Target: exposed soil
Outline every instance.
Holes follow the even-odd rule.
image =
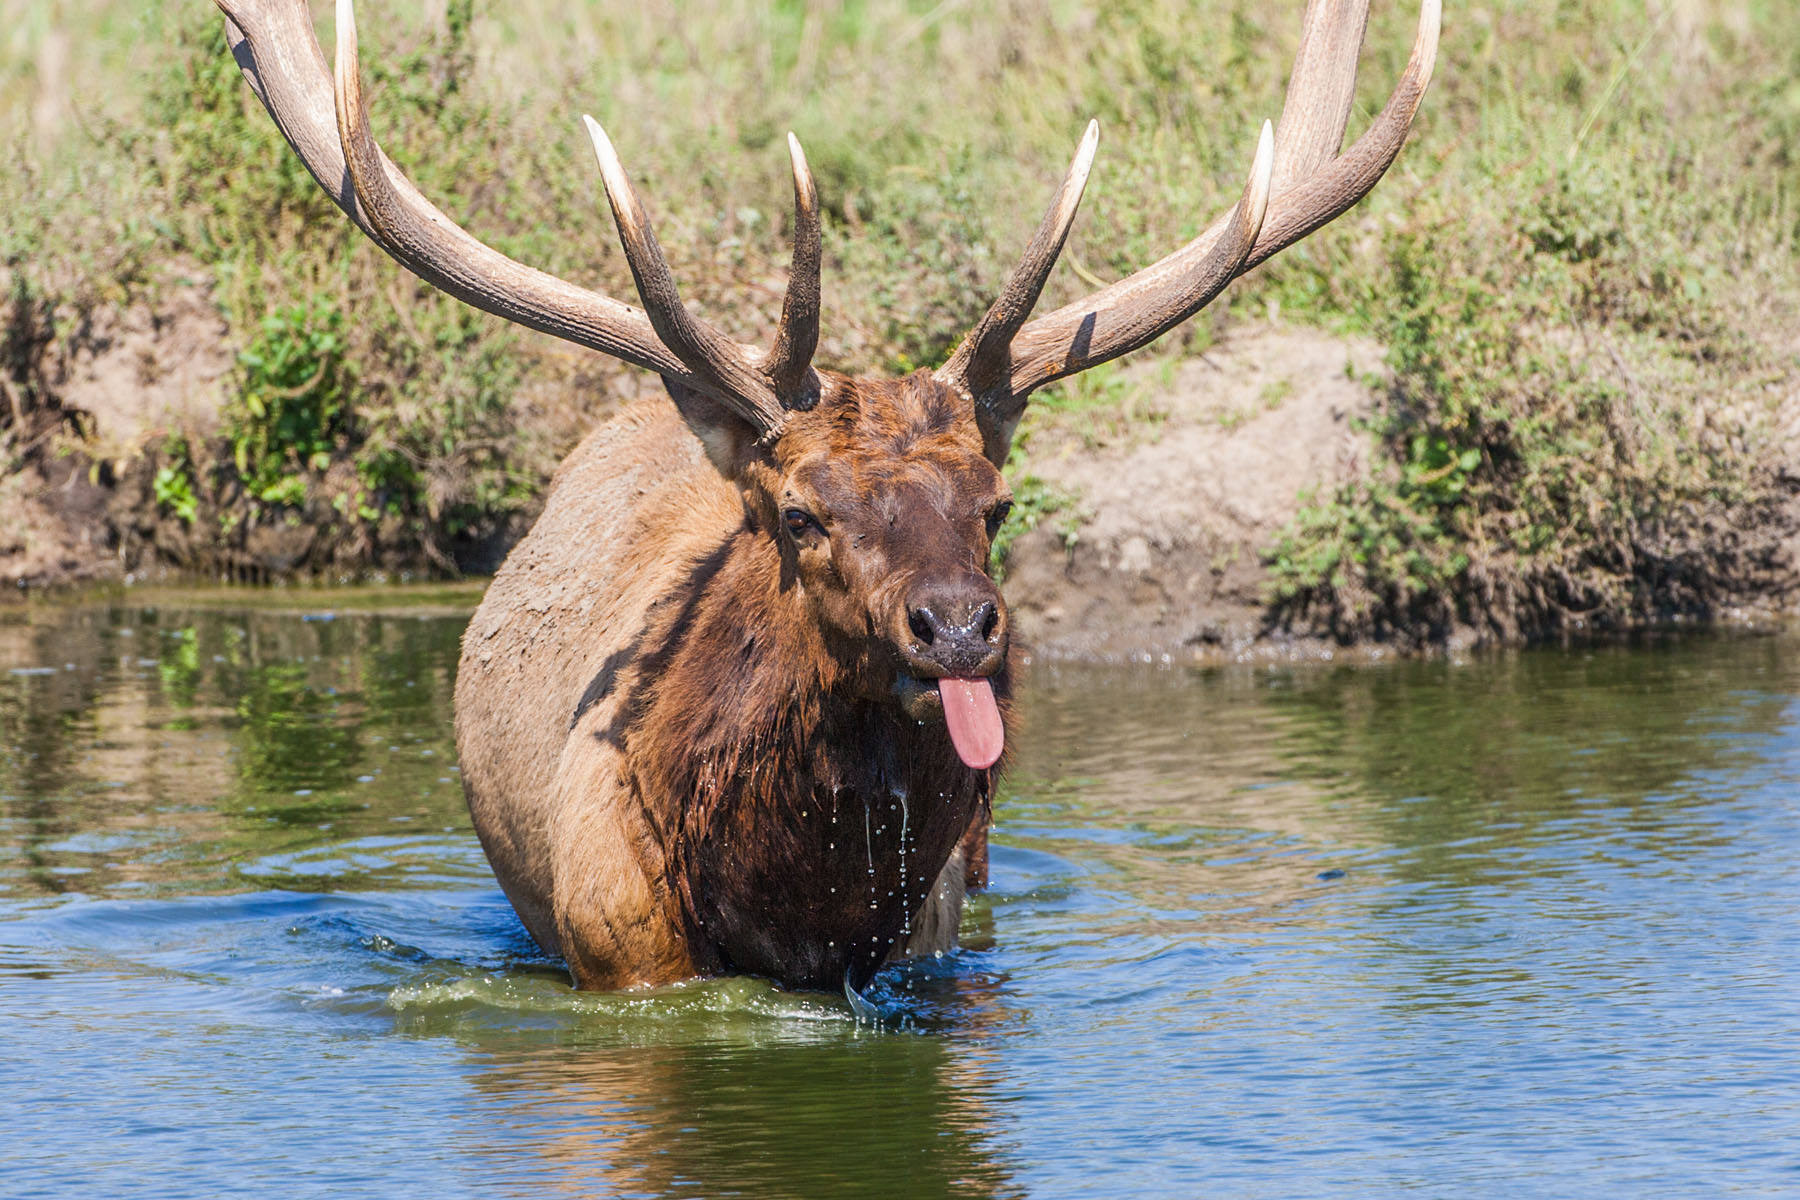
[[[123,308],[107,306],[87,315],[68,342],[69,352],[54,386],[62,407],[86,413],[88,452],[93,458],[119,460],[132,458],[173,432],[207,435],[216,430],[234,357],[227,324],[204,285],[183,280],[166,287],[154,307],[143,300]]]
[[[38,461],[0,480],[0,584],[12,591],[42,588],[116,578],[121,572],[103,516],[110,491],[89,481],[89,464],[77,458],[60,462]]]
[[[19,290],[0,272],[0,291],[11,295],[0,378],[6,404],[0,418],[7,462],[0,480],[0,583],[19,590],[120,577],[131,564],[120,530],[130,524],[129,508],[147,486],[145,450],[173,433],[205,435],[215,431],[233,356],[226,324],[205,285],[174,274],[152,299],[139,299],[126,306],[98,304],[87,310],[53,309]],[[144,486],[120,487],[129,480]]]
[[[1262,555],[1272,535],[1295,515],[1305,498],[1365,472],[1367,441],[1354,424],[1379,401],[1365,380],[1381,377],[1380,347],[1311,330],[1264,327],[1243,333],[1182,366],[1172,386],[1150,402],[1162,419],[1140,434],[1095,447],[1073,434],[1034,437],[1029,446],[1029,469],[1075,495],[1075,532],[1071,543],[1064,522],[1046,522],[1014,544],[1005,589],[1020,633],[1035,654],[1050,657],[1194,660],[1246,654],[1317,657],[1337,651],[1327,640],[1285,634],[1269,628]]]

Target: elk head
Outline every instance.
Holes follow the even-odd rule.
[[[1007,609],[989,575],[990,542],[1010,502],[999,470],[1030,395],[1037,388],[1142,347],[1197,313],[1237,276],[1345,212],[1373,187],[1399,152],[1431,74],[1440,23],[1439,0],[1424,0],[1410,63],[1372,127],[1342,153],[1368,0],[1311,0],[1279,125],[1263,124],[1246,184],[1236,204],[1187,245],[1137,273],[1035,320],[1031,315],[1074,219],[1097,145],[1098,124],[1091,122],[1043,221],[995,303],[943,366],[898,380],[847,377],[813,367],[820,317],[820,224],[816,192],[797,138],[789,137],[795,192],[795,245],[786,301],[769,351],[740,345],[688,311],[629,178],[599,124],[584,118],[643,308],[635,308],[516,263],[462,230],[419,193],[373,142],[359,81],[352,0],[338,0],[335,74],[326,67],[304,0],[217,0],[228,17],[228,39],[250,85],[318,182],[360,228],[401,264],[442,289],[486,311],[657,372],[716,467],[741,486],[752,525],[778,548],[784,585],[799,588],[823,636],[916,717],[941,708],[959,753],[970,766],[987,767],[999,756],[1002,734],[989,680],[1004,668],[1007,645]]]

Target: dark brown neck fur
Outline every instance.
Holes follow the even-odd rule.
[[[705,971],[747,971],[801,987],[838,988],[846,978],[860,989],[886,959],[976,813],[989,799],[994,771],[974,772],[958,761],[941,720],[918,724],[890,699],[894,667],[828,644],[817,624],[806,617],[791,577],[784,577],[773,542],[747,522],[695,568],[642,641],[615,736],[624,750],[630,785],[665,853],[671,894],[679,897],[698,965]],[[1008,691],[1004,674],[994,681],[1003,704]]]

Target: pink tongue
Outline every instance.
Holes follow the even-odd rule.
[[[990,682],[986,679],[945,678],[938,680],[947,728],[959,756],[971,769],[982,770],[993,765],[1001,755],[1004,743],[1004,732]]]

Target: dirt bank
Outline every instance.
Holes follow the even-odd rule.
[[[132,532],[156,524],[156,512],[135,512],[149,484],[147,452],[173,434],[206,436],[216,432],[233,355],[225,322],[204,282],[173,270],[160,288],[127,304],[56,305],[0,270],[0,293],[8,296],[4,345],[0,347],[0,390],[6,402],[0,417],[0,448],[4,454],[0,491],[0,585],[14,591],[124,577],[133,570],[157,565]]]
[[[1318,658],[1389,653],[1382,643],[1347,645],[1324,629],[1273,616],[1266,559],[1272,540],[1308,502],[1370,472],[1371,442],[1363,424],[1384,401],[1383,349],[1371,342],[1261,323],[1241,327],[1197,359],[1132,366],[1083,393],[1046,399],[1013,467],[1014,486],[1035,496],[1035,527],[1015,538],[1007,558],[1005,588],[1025,642],[1038,657],[1190,662],[1242,658]],[[241,530],[231,547],[200,545],[195,530],[218,527],[216,512],[186,523],[158,503],[154,483],[158,448],[174,433],[199,446],[217,434],[234,355],[224,324],[203,285],[178,278],[151,302],[90,314],[14,312],[5,383],[10,472],[0,479],[0,581],[10,593],[92,581],[153,578],[183,571],[268,579],[319,573],[443,572],[404,547],[354,546],[319,552],[320,528],[305,515]],[[1773,404],[1770,430],[1795,498],[1776,529],[1736,530],[1765,548],[1758,591],[1712,614],[1721,620],[1780,620],[1793,615],[1800,550],[1800,395]],[[606,405],[545,402],[547,372],[531,375],[520,403],[533,422],[557,424],[568,441]],[[463,569],[489,570],[528,522],[521,520],[489,544],[464,548]],[[590,379],[554,381],[560,390],[599,394],[612,385]],[[1473,630],[1451,631],[1444,644],[1480,640]]]
[[[8,297],[0,341],[0,589],[12,593],[88,582],[177,576],[263,582],[299,577],[443,576],[492,571],[529,522],[446,533],[380,510],[346,532],[343,501],[361,482],[345,430],[334,448],[294,467],[305,476],[301,500],[258,501],[234,457],[227,400],[244,385],[239,368],[241,345],[221,312],[206,270],[172,264],[159,269],[153,282],[132,288],[130,300],[47,298],[46,291],[0,269],[0,294]],[[513,417],[540,440],[571,444],[590,421],[588,409],[570,397],[603,393],[564,356],[525,372],[526,381],[511,398]]]
[[[1534,636],[1534,631],[1498,630],[1453,620],[1432,631],[1405,630],[1385,638],[1346,638],[1322,615],[1273,606],[1267,558],[1277,535],[1305,505],[1368,473],[1375,448],[1361,422],[1389,400],[1380,346],[1311,330],[1244,326],[1200,359],[1184,363],[1169,386],[1155,388],[1142,404],[1152,418],[1127,435],[1096,440],[1064,419],[1027,444],[1026,468],[1066,492],[1061,512],[1019,539],[1009,559],[1006,591],[1021,634],[1038,657],[1204,663],[1234,660],[1373,658],[1422,648],[1451,649]],[[1692,562],[1689,571],[1670,570],[1659,584],[1667,595],[1647,599],[1648,623],[1774,626],[1800,618],[1800,390],[1790,378],[1766,396],[1759,431],[1769,502],[1730,512],[1704,529],[1704,544],[1672,558]],[[1616,622],[1584,626],[1577,621],[1556,632],[1567,635],[1621,628]],[[1705,604],[1682,604],[1704,578]]]
[[[1239,335],[1164,376],[1139,367],[1085,412],[1060,414],[1031,433],[1021,469],[1067,503],[1012,546],[1007,587],[1025,637],[1041,654],[1087,657],[1234,650],[1266,638],[1261,555],[1271,533],[1292,518],[1303,496],[1365,470],[1365,439],[1353,426],[1377,401],[1366,379],[1379,377],[1380,348],[1305,330],[1261,329]],[[43,313],[41,345],[15,348],[9,388],[24,404],[16,419],[15,470],[0,483],[7,520],[0,538],[0,580],[15,590],[195,569],[193,535],[186,523],[158,509],[152,481],[155,449],[175,433],[198,445],[217,434],[234,351],[225,326],[203,285],[178,278],[151,301],[89,313]],[[254,532],[243,550],[273,578],[303,561],[314,534],[304,521]],[[1128,419],[1110,408],[1115,399],[1129,407]],[[377,556],[365,568],[393,568]]]
[[[1171,383],[1153,388],[1140,404],[1146,415],[1103,443],[1061,424],[1034,434],[1026,449],[1027,469],[1068,494],[1066,517],[1044,522],[1018,540],[1009,556],[1006,591],[1021,633],[1036,654],[1057,658],[1146,658],[1187,661],[1256,651],[1272,656],[1321,656],[1338,649],[1322,638],[1277,630],[1270,625],[1263,555],[1274,533],[1290,521],[1306,499],[1367,471],[1367,440],[1357,423],[1377,405],[1382,354],[1375,344],[1306,330],[1265,327],[1244,331],[1178,368]]]

